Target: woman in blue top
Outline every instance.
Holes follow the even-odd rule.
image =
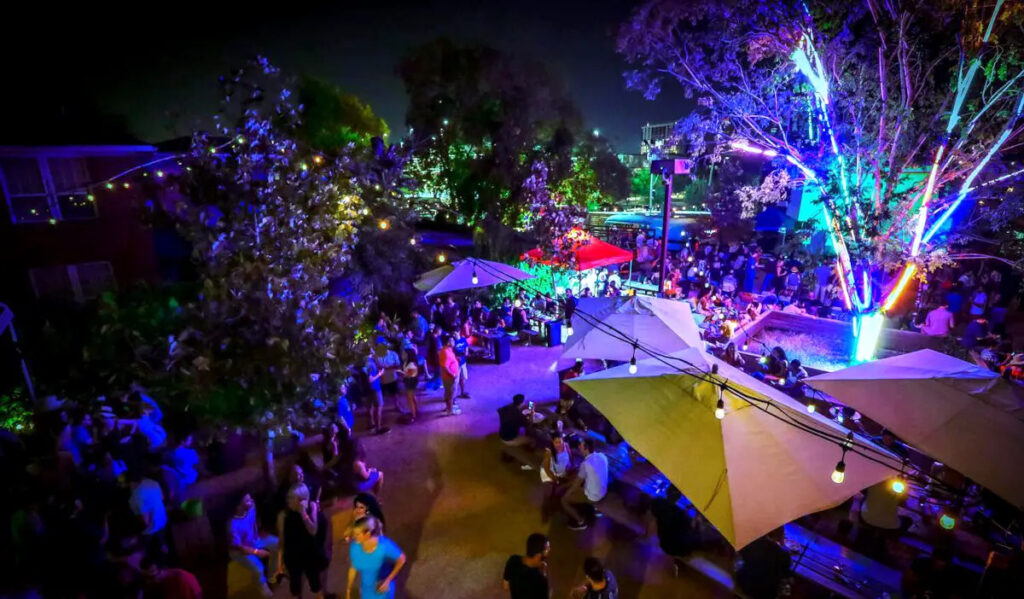
[[[352,586],[358,573],[360,580],[360,599],[392,599],[394,595],[394,579],[406,562],[406,556],[395,543],[381,534],[381,523],[374,517],[369,515],[358,519],[353,526],[353,542],[350,546],[350,565],[347,582],[346,599],[352,599]]]

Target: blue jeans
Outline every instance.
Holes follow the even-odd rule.
[[[267,584],[266,571],[268,564],[277,564],[278,539],[274,536],[268,535],[258,539],[255,548],[267,550],[270,554],[265,563],[263,559],[255,555],[248,554],[244,554],[234,551],[230,553],[231,560],[253,573],[253,574],[262,586]]]

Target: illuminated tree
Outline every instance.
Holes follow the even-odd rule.
[[[627,74],[627,84],[653,98],[667,79],[677,81],[698,107],[678,124],[686,146],[695,156],[719,158],[731,153],[758,154],[788,175],[792,185],[812,188],[823,204],[823,227],[829,231],[853,310],[869,315],[876,307],[860,273],[882,268],[897,273],[895,289],[880,301],[882,312],[890,308],[911,278],[951,259],[967,257],[950,243],[965,231],[964,220],[984,227],[998,224],[984,214],[1002,202],[1005,211],[1020,214],[1021,196],[1010,191],[1023,124],[1021,20],[1024,8],[1018,3],[975,4],[960,0],[934,2],[807,0],[713,0],[706,2],[652,0],[639,7],[620,31],[619,49],[637,68]],[[745,201],[754,209],[761,194],[747,189]]]

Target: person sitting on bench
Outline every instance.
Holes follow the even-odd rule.
[[[583,438],[578,441],[577,448],[584,459],[580,467],[578,475],[562,498],[561,502],[570,519],[569,528],[573,530],[582,530],[587,528],[587,524],[574,504],[580,504],[593,505],[603,500],[607,493],[609,474],[607,457],[603,454],[594,450],[593,440],[589,438]]]

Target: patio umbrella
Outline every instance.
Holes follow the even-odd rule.
[[[865,363],[807,379],[807,383],[867,416],[924,453],[956,470],[1019,507],[1024,507],[1024,475],[1018,460],[1024,453],[1024,408],[1012,385],[990,370],[929,349]]]
[[[620,248],[597,238],[582,230],[575,229],[558,240],[558,244],[572,244],[576,261],[575,270],[582,271],[605,266],[620,264],[631,261],[633,257],[632,251]],[[533,260],[550,265],[551,261],[543,260],[543,252],[539,247],[527,252],[526,256]]]
[[[838,505],[864,488],[877,484],[898,470],[899,460],[858,437],[852,442],[855,449],[869,452],[887,465],[880,464],[852,452],[845,454],[845,482],[834,484],[830,476],[843,454],[837,444],[814,433],[844,438],[846,430],[816,414],[808,414],[803,406],[788,396],[699,349],[692,348],[664,357],[638,361],[638,373],[630,375],[627,364],[570,380],[568,384],[594,405],[632,446],[663,473],[737,550],[776,528],[802,516]],[[763,400],[752,405],[731,390],[732,388]],[[725,408],[724,418],[718,419],[714,413],[720,396]],[[727,382],[729,388],[721,392],[720,382]]]
[[[628,339],[640,339],[643,345],[662,353],[670,353],[692,347],[703,348],[703,342],[687,302],[644,296],[606,298],[582,298],[578,300],[577,314],[573,319],[574,334],[568,339],[562,358],[604,359],[622,361],[630,360],[635,354],[631,342],[620,338],[602,328],[595,328],[594,321],[598,321],[609,327],[622,331]],[[643,350],[637,350],[636,359],[649,357]]]
[[[422,275],[414,282],[414,286],[421,291],[425,291],[427,296],[465,289],[485,287],[496,284],[532,279],[536,276],[506,264],[471,257],[432,270]]]

